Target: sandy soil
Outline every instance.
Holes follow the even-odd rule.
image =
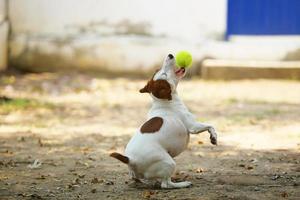
[[[242,199],[300,199],[300,82],[265,80],[219,82],[195,80],[186,80],[181,82],[178,88],[179,94],[191,111],[199,117],[199,121],[208,122],[214,124],[219,133],[219,146],[214,146],[209,143],[209,135],[205,133],[191,136],[189,149],[176,158],[177,170],[174,180],[187,180],[193,182],[192,188],[172,190],[162,190],[154,186],[138,185],[129,180],[126,166],[107,155],[113,151],[123,151],[126,144],[137,127],[144,121],[151,102],[150,96],[137,92],[147,81],[130,78],[102,78],[95,75],[65,74],[27,74],[25,75],[1,75],[0,80],[0,94],[12,98],[25,98],[35,102],[19,104],[2,101],[0,105],[0,199]],[[35,160],[37,165],[33,165]]]

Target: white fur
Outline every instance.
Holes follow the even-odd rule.
[[[168,56],[165,60],[162,68],[154,75],[154,80],[163,79],[168,81],[172,89],[172,100],[164,100],[156,98],[151,94],[153,100],[153,104],[148,114],[148,119],[155,117],[161,117],[163,120],[163,124],[159,131],[152,133],[146,133],[142,134],[139,128],[126,147],[125,154],[129,159],[129,164],[128,164],[131,176],[135,179],[144,180],[161,180],[161,188],[179,188],[191,186],[191,182],[184,181],[184,182],[175,183],[171,181],[171,177],[175,170],[176,164],[172,158],[178,155],[186,149],[189,141],[189,133],[194,134],[206,131],[210,132],[210,137],[212,142],[217,140],[217,135],[214,128],[210,125],[197,122],[193,114],[191,114],[179,97],[176,91],[177,84],[182,77],[178,77],[175,73],[175,67],[174,58]]]

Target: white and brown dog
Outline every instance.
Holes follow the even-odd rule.
[[[185,74],[185,68],[176,69],[174,56],[169,54],[165,60],[161,69],[157,71],[145,87],[140,90],[141,93],[149,93],[153,99],[153,104],[148,114],[148,119],[136,132],[127,145],[125,151],[125,155],[117,153],[112,153],[111,156],[127,164],[129,168],[131,177],[136,180],[161,180],[161,188],[181,188],[190,186],[191,182],[185,181],[176,183],[171,181],[171,177],[175,170],[176,163],[174,162],[173,158],[185,150],[189,141],[189,134],[196,134],[205,131],[210,132],[210,139],[212,144],[217,144],[217,135],[213,126],[206,124],[197,122],[193,114],[190,113],[178,96],[176,89],[178,82]]]

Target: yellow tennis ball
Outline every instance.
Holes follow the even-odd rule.
[[[186,68],[191,66],[192,62],[192,58],[191,54],[187,51],[181,51],[177,53],[175,58],[176,62],[176,64],[179,68],[180,67]]]

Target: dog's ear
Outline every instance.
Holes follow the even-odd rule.
[[[160,99],[172,100],[171,89],[171,87],[169,83],[165,80],[156,80],[158,81],[154,81],[153,85],[152,83],[151,91],[154,96]]]
[[[143,88],[138,91],[141,93],[150,93],[151,91],[150,90],[150,86],[149,81]]]
[[[160,90],[157,94],[156,92],[155,95],[153,95],[160,99],[163,99],[172,100],[172,98],[171,93],[169,89],[164,89]]]
[[[143,88],[138,91],[141,93],[151,93],[151,85],[153,85],[153,81],[154,83],[153,79],[155,75],[160,69],[156,69],[158,70],[155,70],[155,72],[152,77]]]

